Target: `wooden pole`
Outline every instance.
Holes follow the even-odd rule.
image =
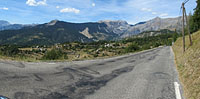
[[[184,6],[184,11],[186,22],[189,35],[190,45],[191,47],[192,43],[192,40],[190,30],[189,23],[187,17],[186,10]]]
[[[184,21],[184,3],[182,3],[182,10],[183,14],[182,19],[182,31],[183,43],[183,52],[185,52],[185,33],[184,26],[185,28]]]

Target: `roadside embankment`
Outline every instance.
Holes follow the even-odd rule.
[[[183,54],[182,45],[182,39],[181,37],[179,38],[178,39],[173,46],[173,50],[175,54],[175,59],[177,68],[179,73],[180,79],[183,85],[184,89],[185,97],[188,99],[200,99],[200,31],[199,31],[195,33],[194,32],[192,36],[193,44],[191,47],[189,44],[189,38],[190,37],[186,36],[186,50]]]

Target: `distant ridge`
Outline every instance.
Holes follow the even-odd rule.
[[[37,25],[33,25],[27,26],[29,25],[12,24],[12,25],[8,22],[4,21],[0,21],[0,26],[4,26],[0,28],[5,31],[0,31],[0,44],[11,44],[32,45],[36,45],[40,44],[42,45],[44,44],[49,45],[58,43],[71,42],[77,41],[82,42],[89,42],[103,40],[116,40],[122,38],[128,37],[134,35],[147,31],[157,31],[161,30],[166,29],[173,31],[177,28],[177,31],[181,29],[181,25],[179,21],[180,21],[181,17],[173,18],[166,18],[164,19],[157,17],[153,19],[145,22],[140,22],[134,25],[129,25],[126,21],[120,20],[115,21],[109,20],[105,20],[97,22],[79,23],[71,23],[57,20],[53,20],[47,23]]]
[[[24,27],[30,26],[34,26],[37,24],[22,25],[24,24],[12,24],[7,21],[1,20],[0,21],[0,31],[5,30],[16,30],[20,29]]]

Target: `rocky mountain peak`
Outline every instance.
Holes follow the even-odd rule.
[[[156,17],[153,19],[162,19],[160,17]]]
[[[99,21],[99,23],[112,24],[125,25],[129,24],[125,21],[123,20],[115,20],[117,21],[113,20],[103,20]]]
[[[7,26],[11,24],[7,21],[1,20],[0,20],[0,26]]]
[[[48,23],[46,24],[49,26],[55,25],[59,20],[53,20]]]
[[[29,30],[30,29],[28,33],[32,35],[27,35],[27,28],[23,28],[21,28],[25,26],[18,25],[20,26],[10,24],[9,27],[0,27],[0,39],[0,44],[8,44],[8,42],[17,43],[25,42],[23,43],[26,44],[39,44],[42,42],[38,42],[38,38],[33,38],[36,34],[39,38],[40,36],[40,41],[43,41],[43,44],[61,43],[68,42],[78,41],[83,42],[87,42],[101,40],[109,40],[127,37],[141,33],[147,31],[159,31],[165,29],[167,29],[173,31],[176,29],[177,31],[181,30],[182,25],[181,24],[181,17],[171,18],[163,18],[157,17],[153,19],[148,21],[143,22],[139,22],[139,23],[135,25],[131,25],[126,22],[127,21],[119,20],[115,21],[109,20],[105,20],[97,22],[92,23],[71,23],[63,21],[56,20],[52,20],[51,22],[34,26],[32,27],[34,28],[28,28]],[[6,30],[11,29],[12,35],[12,36],[6,38],[5,36],[7,32],[5,31],[1,31],[2,30]],[[21,39],[23,38],[28,38],[33,41],[23,42],[27,40],[25,39]],[[15,38],[18,34],[22,35],[17,38]],[[51,30],[51,33],[49,33],[49,30]]]
[[[151,20],[155,21],[159,21],[163,18],[157,17]]]

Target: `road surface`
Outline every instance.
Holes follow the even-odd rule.
[[[173,53],[170,47],[161,47],[154,49],[137,53],[105,59],[90,60],[84,61],[67,62],[47,63],[42,62],[40,63],[20,62],[0,60],[0,95],[5,96],[11,99],[176,99],[175,89],[174,82],[178,82],[178,76],[174,64],[174,58]]]

